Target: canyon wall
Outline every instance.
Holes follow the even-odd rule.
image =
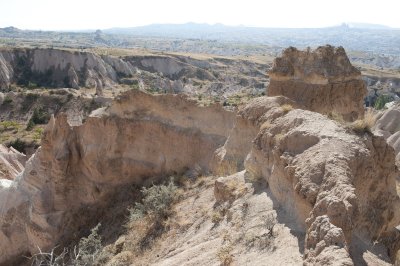
[[[204,173],[208,173],[208,166],[215,150],[224,143],[233,125],[234,114],[225,110],[220,106],[200,107],[193,101],[188,100],[182,95],[165,95],[151,96],[136,90],[132,90],[118,98],[110,108],[99,110],[82,125],[73,127],[68,124],[66,115],[62,115],[51,119],[44,133],[42,145],[26,164],[25,171],[12,182],[1,188],[1,200],[0,219],[2,223],[0,234],[0,257],[2,262],[30,252],[37,253],[37,247],[48,249],[60,243],[61,239],[67,239],[81,225],[82,221],[71,218],[91,206],[106,201],[115,188],[127,184],[142,185],[165,176],[184,173],[195,167]]]

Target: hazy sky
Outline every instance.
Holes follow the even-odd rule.
[[[380,24],[400,28],[400,0],[332,0],[328,1],[322,0],[223,0],[116,0],[109,1],[100,0],[0,0],[0,27],[13,26],[24,29],[60,30],[77,29],[103,29],[113,27],[125,27],[145,25],[155,23],[179,23],[194,22],[215,24],[220,23],[231,25],[238,25],[272,27],[321,27],[337,25],[343,22],[362,22]]]

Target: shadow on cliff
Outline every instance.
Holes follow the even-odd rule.
[[[290,229],[290,233],[298,239],[299,253],[304,254],[305,235],[305,231],[301,230],[299,224],[297,224],[295,218],[290,216],[284,209],[278,201],[276,200],[268,186],[268,184],[264,181],[260,182],[253,182],[254,194],[259,194],[266,193],[273,203],[273,208],[276,212],[276,216],[277,222],[285,226]]]

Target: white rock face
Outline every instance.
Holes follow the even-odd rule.
[[[8,51],[3,51],[5,52],[0,52],[0,89],[8,88],[12,79],[14,74],[13,69],[13,68],[10,63],[14,58],[12,53]]]
[[[262,178],[267,181],[273,196],[297,224],[298,230],[306,232],[305,243],[305,265],[312,265],[349,265],[358,264],[353,259],[359,251],[354,249],[360,244],[355,239],[360,239],[369,245],[379,236],[395,234],[395,227],[400,223],[399,198],[396,191],[396,178],[399,174],[395,164],[393,149],[387,145],[383,138],[371,135],[358,136],[348,132],[337,123],[318,113],[297,109],[286,111],[278,106],[286,102],[279,98],[261,97],[251,101],[237,118],[236,127],[224,145],[222,160],[218,161],[221,165],[228,164],[230,159],[244,161],[245,171],[256,179]],[[245,147],[241,141],[234,141],[248,138],[247,130],[239,130],[246,122],[259,131],[250,143],[250,147]],[[250,149],[249,153],[237,151]],[[390,256],[397,250],[392,250]],[[379,242],[375,245],[384,245]],[[375,218],[371,218],[372,213]]]
[[[93,53],[52,49],[33,49],[31,50],[18,49],[14,50],[0,50],[0,88],[7,88],[11,82],[16,82],[15,69],[20,60],[24,60],[25,67],[30,69],[34,73],[45,75],[47,80],[57,87],[63,87],[68,86],[77,89],[81,86],[95,87],[99,89],[113,87],[118,80],[118,73],[129,76],[135,72],[134,67],[129,63],[115,57],[109,56],[105,56],[101,57]]]
[[[4,145],[0,145],[0,180],[5,179],[10,180],[14,180],[16,176],[24,170],[24,166],[27,159],[25,155],[19,152],[13,148],[12,147],[8,148],[3,146]]]
[[[234,114],[224,110],[221,106],[199,107],[195,102],[188,100],[182,95],[166,95],[152,96],[133,89],[117,99],[109,109],[93,114],[84,124],[74,127],[69,126],[66,115],[51,119],[44,133],[41,147],[26,164],[24,172],[12,183],[7,182],[2,187],[0,198],[4,197],[0,210],[0,264],[25,252],[37,253],[37,246],[47,249],[56,245],[60,240],[72,235],[82,221],[72,219],[83,207],[107,201],[108,196],[116,187],[126,184],[141,184],[148,179],[178,173],[183,173],[195,166],[203,172],[207,172],[213,152],[225,142],[234,121]],[[10,224],[3,223],[11,214],[17,222]]]
[[[373,132],[378,135],[383,136],[387,141],[390,146],[394,149],[396,156],[396,163],[399,168],[400,166],[400,105],[394,105],[394,106],[380,113],[377,117],[378,118],[374,127]]]

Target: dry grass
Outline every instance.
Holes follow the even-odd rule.
[[[213,212],[211,216],[211,219],[212,223],[217,224],[221,222],[224,218],[224,217],[220,211],[217,210],[213,211]]]
[[[328,116],[330,119],[335,121],[343,125],[345,124],[345,119],[344,121],[343,115],[340,114],[335,111],[332,111],[332,112],[328,114]]]
[[[278,143],[279,143],[284,139],[285,135],[286,134],[278,133],[280,134],[276,134],[274,137],[275,142]]]
[[[375,125],[376,121],[376,117],[372,109],[368,109],[363,118],[357,120],[353,122],[349,122],[345,121],[342,115],[336,112],[332,112],[327,116],[331,119],[337,122],[341,125],[353,131],[358,134],[371,133],[372,133],[372,127]]]
[[[359,134],[370,133],[372,132],[372,127],[374,126],[376,122],[376,118],[372,110],[370,109],[365,113],[364,118],[357,120],[347,125],[350,129]]]
[[[282,111],[286,113],[292,110],[293,110],[293,106],[289,104],[285,104],[281,106]]]
[[[265,122],[261,125],[260,130],[261,131],[271,128],[272,126],[271,122],[267,121]]]
[[[217,257],[221,264],[219,265],[224,266],[228,266],[232,264],[233,262],[233,257],[234,257],[231,252],[232,252],[233,248],[230,244],[229,244],[221,247],[217,253]]]

